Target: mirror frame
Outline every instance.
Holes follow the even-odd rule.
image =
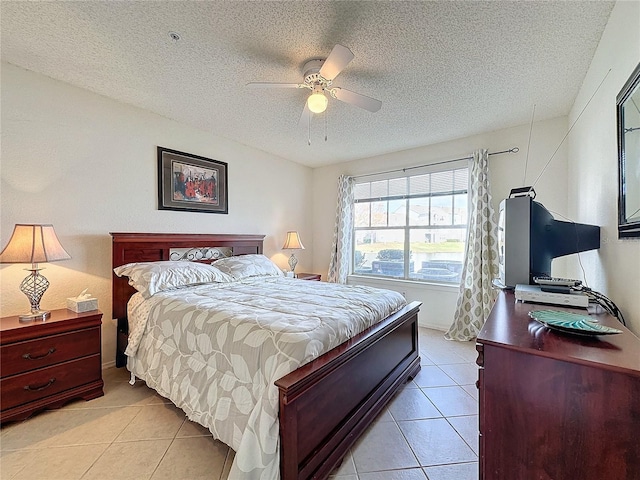
[[[639,63],[616,98],[617,124],[618,152],[618,172],[619,180],[618,203],[618,238],[640,237],[640,221],[631,221],[626,215],[626,195],[627,187],[626,183],[627,159],[625,154],[624,123],[624,109],[625,103],[633,93],[640,90],[640,65]],[[640,158],[633,160],[640,163]]]

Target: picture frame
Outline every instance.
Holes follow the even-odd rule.
[[[617,126],[618,154],[618,238],[640,238],[640,62],[634,70],[616,98]]]
[[[208,158],[157,146],[158,166],[158,209],[210,213],[228,214],[228,167],[227,163]]]

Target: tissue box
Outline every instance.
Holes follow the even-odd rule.
[[[81,313],[98,309],[98,304],[96,298],[91,298],[79,300],[75,298],[67,298],[66,302],[67,304],[67,308],[77,313]]]

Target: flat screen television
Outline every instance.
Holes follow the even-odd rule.
[[[555,220],[548,210],[526,193],[515,197],[518,192],[532,192],[529,187],[512,190],[510,197],[500,202],[498,233],[499,263],[499,277],[497,281],[501,287],[512,288],[519,284],[534,284],[533,278],[537,276],[551,277],[551,263],[554,258],[600,248],[600,227],[596,226]]]

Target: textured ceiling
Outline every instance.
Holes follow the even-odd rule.
[[[1,46],[2,60],[277,155],[312,167],[377,155],[528,123],[534,103],[538,120],[567,114],[582,82],[614,3],[602,1],[436,1],[432,2],[366,1],[292,1],[288,2],[226,1],[143,1],[15,2],[1,1]],[[302,65],[309,59],[326,57],[336,43],[349,47],[356,57],[334,81],[334,85],[382,100],[382,109],[375,114],[331,99],[326,113],[312,118],[309,146],[307,127],[297,125],[308,91],[296,89],[247,89],[247,82],[302,82]],[[182,38],[175,43],[168,32],[177,32]],[[324,140],[326,114],[328,139]]]

